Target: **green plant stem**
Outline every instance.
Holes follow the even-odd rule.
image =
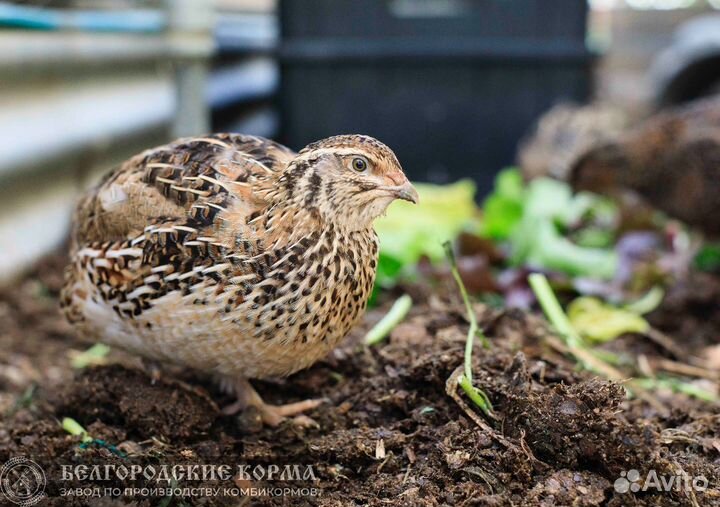
[[[382,341],[406,316],[412,306],[412,300],[409,295],[405,294],[397,299],[385,316],[374,326],[368,332],[365,337],[364,341],[366,345],[371,346],[375,345]]]
[[[467,313],[470,326],[468,332],[468,336],[466,341],[464,361],[464,375],[472,382],[472,356],[474,344],[474,340],[476,336],[480,337],[482,345],[485,347],[489,346],[487,339],[479,329],[476,316],[471,304],[468,294],[460,275],[452,248],[449,242],[445,242],[444,246],[447,256],[450,262],[452,276],[459,288]]]
[[[472,385],[472,359],[475,336],[480,337],[482,343],[485,347],[489,347],[489,342],[483,333],[479,329],[476,316],[471,304],[468,294],[460,275],[452,248],[448,241],[443,244],[448,259],[450,263],[451,272],[455,281],[459,288],[467,312],[469,323],[469,328],[465,345],[464,362],[464,373],[458,379],[459,384],[473,402],[486,414],[492,415],[493,407],[486,393]]]
[[[545,275],[538,273],[529,274],[528,281],[540,305],[548,320],[569,346],[579,348],[584,347],[584,343],[578,333],[576,332],[562,308]]]

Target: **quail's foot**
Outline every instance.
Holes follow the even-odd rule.
[[[263,423],[273,427],[277,426],[287,418],[295,416],[294,419],[298,425],[307,427],[312,426],[317,426],[317,423],[310,418],[301,413],[314,409],[323,403],[324,399],[310,399],[298,402],[282,405],[273,405],[265,403],[249,382],[247,379],[240,379],[234,382],[234,386],[237,397],[237,401],[223,408],[222,413],[226,415],[232,415],[237,413],[250,407],[254,407],[259,413]]]

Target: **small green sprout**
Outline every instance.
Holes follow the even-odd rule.
[[[94,438],[88,434],[87,430],[82,425],[72,418],[68,417],[63,417],[61,424],[63,429],[70,434],[74,436],[81,436],[81,442],[79,446],[82,449],[86,449],[91,446],[97,446],[107,449],[114,454],[122,458],[127,456],[115,446],[101,439]]]
[[[374,326],[368,332],[365,337],[364,341],[366,345],[371,346],[378,344],[405,318],[412,306],[412,300],[410,296],[406,294],[397,299],[386,315]]]
[[[455,257],[449,242],[445,242],[443,245],[445,249],[446,255],[450,263],[451,272],[455,281],[458,286],[467,311],[468,319],[470,324],[467,336],[464,358],[464,373],[458,379],[458,383],[468,396],[486,415],[493,416],[493,407],[486,393],[472,384],[472,357],[475,337],[479,337],[484,347],[489,347],[489,343],[486,337],[479,329],[475,313],[473,309],[466,289],[459,273]]]
[[[72,418],[68,417],[64,417],[62,420],[62,427],[65,431],[74,436],[82,436],[82,442],[84,443],[93,441],[93,439],[82,425]]]

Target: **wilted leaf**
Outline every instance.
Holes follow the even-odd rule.
[[[637,332],[644,333],[649,329],[649,325],[645,319],[633,312],[608,305],[593,297],[580,297],[571,302],[567,309],[567,315],[574,329],[579,332],[582,336],[592,342],[600,343],[610,341],[625,333]]]

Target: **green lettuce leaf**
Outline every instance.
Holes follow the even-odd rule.
[[[521,174],[515,169],[507,169],[499,173],[495,180],[495,191],[485,199],[483,206],[483,219],[481,225],[480,234],[485,237],[497,240],[501,240],[509,238],[513,231],[520,222],[523,215],[523,206],[524,190]]]
[[[495,191],[485,200],[480,235],[497,240],[507,240],[510,244],[512,265],[523,265],[566,273],[571,275],[607,279],[614,277],[617,265],[617,256],[608,246],[612,245],[613,234],[610,229],[618,211],[607,199],[588,193],[573,194],[571,188],[566,183],[548,178],[538,178],[523,187],[521,176],[516,169],[505,169],[496,178]],[[578,242],[571,241],[566,235],[567,228],[581,224],[589,217],[594,221],[593,226],[576,231],[575,236]]]
[[[377,285],[383,287],[392,286],[400,276],[413,268],[422,256],[427,256],[432,261],[440,261],[444,259],[443,242],[454,240],[464,227],[473,222],[478,212],[474,199],[476,188],[472,180],[463,180],[449,185],[436,185],[420,183],[414,183],[419,195],[418,205],[402,201],[396,201],[390,206],[386,215],[375,222],[375,229],[380,239],[380,250],[377,280]]]

